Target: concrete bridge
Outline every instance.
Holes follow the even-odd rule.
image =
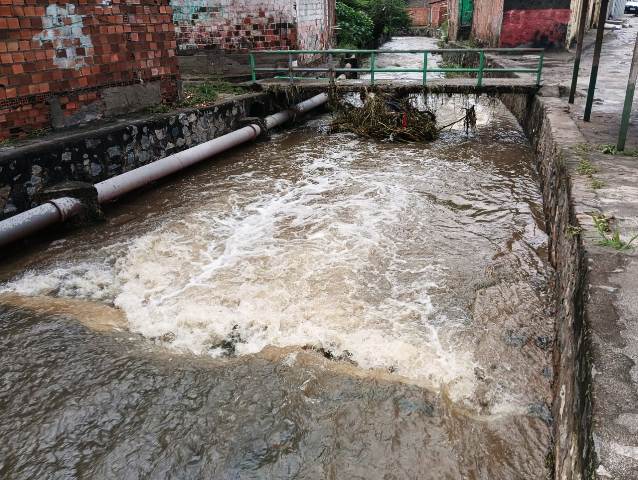
[[[421,81],[401,80],[377,80],[373,86],[376,90],[408,94],[413,93],[452,94],[490,95],[509,94],[535,94],[542,86],[528,80],[515,78],[491,78],[483,80],[482,85],[477,85],[476,79],[451,78],[453,79],[437,79],[431,80],[424,86]],[[331,81],[325,80],[303,79],[292,82],[295,87],[308,92],[308,93],[333,88],[338,91],[349,92],[356,92],[366,90],[371,88],[369,80],[352,79]],[[290,86],[291,82],[286,79],[269,79],[256,82],[265,90],[275,89]]]
[[[262,51],[249,53],[252,81],[268,89],[291,85],[313,91],[330,87],[343,91],[358,91],[373,87],[380,90],[409,93],[474,94],[535,94],[541,87],[544,53],[543,49],[440,49],[418,50],[332,50]],[[528,62],[525,66],[504,68],[499,65],[497,57],[502,55],[525,57]],[[380,55],[392,60],[392,66],[383,66],[378,63]],[[378,74],[400,74],[402,78],[378,78]],[[409,55],[412,61],[406,63],[404,55]],[[447,63],[439,65],[439,58],[445,59]],[[298,66],[301,61],[309,65]],[[517,74],[526,74],[523,79]]]

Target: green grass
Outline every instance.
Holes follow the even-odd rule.
[[[166,113],[170,111],[171,107],[166,104],[163,103],[151,106],[145,109],[145,111],[150,114],[155,114]]]
[[[567,232],[568,236],[572,237],[580,235],[583,231],[583,227],[569,225],[567,228]]]
[[[583,175],[591,176],[599,171],[597,169],[588,159],[582,158],[579,163],[578,167],[577,168],[577,172],[582,175]]]
[[[190,107],[209,104],[213,102],[218,98],[220,94],[240,94],[246,91],[245,87],[238,86],[228,82],[222,81],[209,81],[199,84],[186,86],[183,90],[184,99],[182,102],[182,106]]]
[[[610,225],[610,219],[609,219],[603,215],[591,215],[596,229],[601,238],[598,243],[599,246],[610,247],[620,251],[625,250],[633,249],[632,245],[638,238],[638,234],[635,235],[626,242],[621,237],[618,228],[612,231]]]
[[[592,177],[591,181],[591,185],[592,189],[597,190],[603,188],[605,185],[606,184],[602,181],[598,179]]]

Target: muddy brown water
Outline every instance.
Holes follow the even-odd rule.
[[[3,259],[0,273],[0,478],[430,479],[543,479],[550,438],[552,310],[550,269],[546,261],[541,202],[530,148],[512,116],[498,103],[479,102],[476,132],[451,129],[430,145],[377,143],[345,134],[326,134],[327,116],[314,118],[265,142],[239,148],[150,190],[109,207],[106,223],[43,238],[37,246]],[[442,117],[456,117],[468,99],[435,100]]]

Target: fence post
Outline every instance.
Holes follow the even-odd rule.
[[[638,37],[637,35],[635,43],[626,94],[618,140],[617,146],[617,150],[623,152],[625,148],[630,119],[636,84],[638,76]]]
[[[370,65],[371,85],[375,85],[375,74],[376,58],[376,54],[377,53],[373,52],[371,54]]]
[[[477,86],[480,87],[482,86],[484,69],[485,63],[485,52],[481,49],[480,54],[479,69],[477,81]]]
[[[592,66],[590,74],[590,78],[584,116],[584,121],[588,123],[591,119],[594,97],[601,54],[604,34],[604,27],[607,17],[609,0],[602,0],[600,8],[597,30],[596,42],[595,44],[592,62]]]
[[[293,63],[292,54],[288,54],[288,61],[289,75],[289,79],[291,84],[294,83],[293,68]]]
[[[583,47],[585,28],[586,28],[588,8],[589,9],[588,0],[582,0],[581,5],[581,9],[578,27],[577,42],[577,46],[572,75],[572,81],[570,89],[570,93],[568,103],[574,104],[580,67]]]
[[[542,72],[544,64],[544,52],[541,52],[539,58],[538,68],[536,82],[536,86],[540,88],[542,77]]]
[[[254,55],[255,54],[251,53],[249,55],[249,60],[251,71],[251,76],[253,84],[255,82],[256,82],[255,60],[255,59]]]
[[[428,59],[428,51],[424,51],[423,62],[423,78],[422,82],[423,86],[427,86],[427,79]]]
[[[331,52],[328,56],[329,80],[330,84],[334,86],[335,80],[335,73],[333,55]]]

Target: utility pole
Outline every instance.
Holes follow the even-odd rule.
[[[578,79],[583,46],[585,29],[589,4],[588,0],[582,0],[581,5],[581,9],[579,21],[579,29],[577,39],[577,45],[576,54],[574,62],[573,73],[569,99],[570,104],[574,104]]]
[[[601,52],[605,25],[608,10],[609,0],[602,0],[599,15],[596,40],[592,66],[589,85],[586,106],[584,116],[584,121],[589,122],[591,118],[591,114],[593,103],[596,85]]]
[[[637,34],[635,44],[630,72],[627,87],[625,100],[620,129],[617,147],[617,151],[624,151],[626,142],[635,90],[637,78],[638,78],[638,36]]]

